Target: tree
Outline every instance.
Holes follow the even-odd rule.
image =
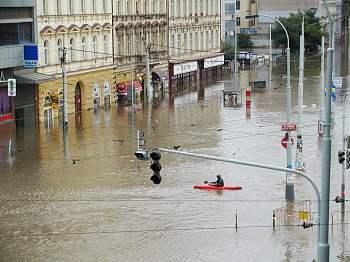
[[[240,34],[238,38],[238,46],[243,49],[251,49],[253,47],[253,43],[250,38],[250,35],[246,34]]]
[[[315,11],[311,10],[307,10],[303,12],[299,11],[296,13],[291,13],[289,17],[285,18],[281,17],[279,19],[281,23],[285,26],[290,38],[290,44],[291,52],[299,51],[299,40],[301,33],[302,22],[304,16],[305,28],[305,50],[311,52],[317,51],[318,48],[321,44],[321,36],[323,35],[320,22],[320,18],[315,16]],[[287,47],[287,42],[286,35],[283,29],[277,22],[272,32],[273,43],[275,47]]]

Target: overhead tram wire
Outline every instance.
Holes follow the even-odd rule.
[[[249,229],[270,229],[274,227],[271,225],[248,225],[246,226],[225,226],[217,227],[219,226],[211,227],[203,227],[181,228],[152,229],[128,230],[103,231],[71,232],[57,232],[42,234],[28,234],[0,235],[0,238],[4,239],[9,238],[31,238],[54,237],[70,236],[79,235],[110,235],[130,233],[156,233],[173,232],[184,231],[182,232],[199,231],[209,231],[226,230]],[[279,228],[285,227],[283,228],[289,228],[296,227],[294,228],[302,227],[302,224],[284,224],[282,225],[275,226]],[[334,223],[329,225],[349,225],[350,223]],[[324,224],[316,224],[316,223],[312,226],[319,226]]]

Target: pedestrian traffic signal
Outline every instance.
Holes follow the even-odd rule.
[[[346,152],[346,169],[349,169],[350,167],[350,152],[349,148]]]
[[[338,151],[338,160],[339,164],[343,164],[343,163],[345,160],[345,152],[343,151]]]
[[[150,155],[151,160],[152,158],[152,163],[150,167],[150,168],[153,172],[153,174],[150,179],[154,184],[160,184],[162,179],[161,175],[160,174],[161,168],[162,168],[160,163],[159,162],[160,158],[161,160],[161,155],[158,151],[153,151]]]

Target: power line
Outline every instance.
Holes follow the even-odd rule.
[[[109,235],[113,234],[134,233],[156,233],[173,232],[184,231],[182,232],[199,231],[209,231],[226,230],[249,229],[254,229],[273,228],[273,225],[248,225],[246,226],[225,226],[217,227],[219,226],[211,227],[203,227],[181,228],[175,228],[153,229],[127,230],[103,231],[98,231],[76,232],[55,232],[43,234],[27,234],[5,235],[0,235],[0,238],[19,238],[28,237],[35,238],[46,237],[63,236],[86,235]],[[278,228],[285,227],[303,227],[302,224],[287,224],[283,225],[277,225]],[[334,223],[329,225],[349,225],[350,223]],[[325,225],[323,224],[311,224],[314,226]]]

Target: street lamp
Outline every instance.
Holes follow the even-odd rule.
[[[246,16],[247,19],[259,17],[260,16],[269,18],[280,24],[284,31],[285,31],[287,39],[287,50],[286,48],[287,54],[287,123],[291,123],[291,87],[290,80],[291,82],[290,63],[290,42],[289,35],[284,25],[276,18],[272,16],[268,15],[259,14],[257,15],[250,15]],[[295,197],[294,192],[294,184],[288,180],[289,171],[286,174],[286,200],[290,201],[294,201]],[[287,154],[287,168],[292,169],[292,163],[291,138],[291,134],[289,130],[288,132]]]

